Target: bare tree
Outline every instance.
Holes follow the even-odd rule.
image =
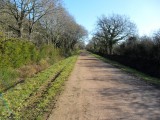
[[[28,21],[28,29],[29,37],[32,32],[34,24],[39,20],[45,15],[52,11],[55,4],[55,1],[53,0],[3,0],[2,2],[4,6],[2,12],[3,12],[11,16],[15,19],[16,23],[15,25],[8,25],[10,26],[18,33],[18,37],[22,37],[25,22]]]
[[[54,13],[54,10],[57,9],[57,5],[61,4],[60,3],[58,0],[31,0],[29,8],[31,6],[32,6],[32,10],[29,12],[28,17],[28,29],[29,37],[30,37],[33,30],[34,25],[43,17],[47,15],[52,16],[51,14]]]
[[[87,30],[86,32],[85,28],[78,24],[76,22],[74,19],[63,6],[59,5],[51,14],[47,15],[40,20],[41,25],[45,28],[45,34],[43,34],[46,42],[48,43],[46,44],[54,44],[55,47],[61,48],[65,51],[69,51],[74,49],[74,48],[78,46],[78,43],[84,39],[85,39],[85,36],[87,36]]]
[[[3,0],[4,7],[3,8],[3,12],[11,16],[15,19],[16,23],[16,25],[9,25],[12,26],[13,29],[17,31],[19,37],[22,37],[23,29],[24,29],[23,26],[25,20],[27,16],[31,11],[33,9],[31,5],[30,7],[30,0]]]
[[[135,24],[132,23],[128,18],[124,16],[112,14],[114,15],[107,17],[103,16],[98,20],[97,25],[97,32],[95,34],[96,37],[101,38],[104,40],[105,40],[106,46],[107,48],[108,46],[109,54],[112,54],[113,50],[113,45],[117,43],[119,41],[124,39],[133,34],[135,34],[136,28]]]
[[[160,29],[154,33],[154,40],[155,44],[159,46],[160,48]]]

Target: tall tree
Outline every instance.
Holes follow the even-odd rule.
[[[109,53],[110,54],[112,54],[113,50],[113,45],[117,43],[117,42],[126,38],[131,35],[135,34],[136,30],[136,28],[135,24],[130,21],[127,17],[116,14],[112,14],[114,15],[108,17],[104,16],[100,17],[97,23],[97,30],[95,34],[95,36],[104,40],[105,42],[103,43],[106,43],[106,47],[108,47]]]
[[[58,8],[52,14],[48,15],[42,19],[41,20],[42,27],[43,25],[46,30],[46,31],[45,35],[47,43],[51,43],[55,45],[56,47],[60,47],[69,51],[70,49],[74,49],[75,45],[76,44],[86,36],[87,36],[87,31],[82,26],[77,24],[73,17],[67,12],[63,6],[58,6]]]
[[[3,0],[4,7],[3,8],[3,12],[11,16],[15,19],[16,23],[16,25],[9,25],[18,33],[18,37],[22,37],[23,29],[24,29],[23,26],[25,20],[27,16],[31,11],[33,9],[31,5],[30,7],[30,0]]]
[[[50,16],[54,11],[57,7],[57,6],[59,3],[59,1],[57,0],[31,0],[30,2],[30,6],[32,6],[32,8],[28,15],[28,31],[29,37],[30,37],[33,30],[34,25],[43,17],[47,15],[48,15]]]
[[[1,11],[11,16],[15,19],[16,23],[15,25],[8,25],[10,26],[18,33],[18,37],[22,37],[23,32],[24,28],[24,24],[28,21],[28,29],[29,37],[32,32],[34,24],[45,15],[52,11],[56,1],[52,0],[3,0],[2,3],[4,4],[3,11]]]

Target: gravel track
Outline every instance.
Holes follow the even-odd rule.
[[[90,55],[86,53],[82,53],[78,58],[72,73],[69,79],[66,83],[64,90],[60,96],[53,111],[48,120],[160,120],[160,90],[159,90],[132,76],[119,69],[114,67],[107,63],[105,63]]]

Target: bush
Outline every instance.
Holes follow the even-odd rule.
[[[52,64],[58,60],[61,59],[61,55],[60,50],[56,48],[52,45],[43,45],[38,48],[32,43],[25,40],[18,39],[12,38],[13,39],[1,40],[0,45],[0,59],[2,62],[0,64],[1,67],[10,67],[17,68],[23,65],[27,64],[31,62],[39,62],[43,59],[47,59],[50,64]]]
[[[56,62],[62,58],[62,54],[60,50],[61,49],[56,48],[52,45],[48,45],[44,44],[45,45],[41,45],[39,49],[38,60],[39,61],[42,59],[46,59],[48,63],[49,62],[51,64],[55,63]]]
[[[0,65],[1,66],[17,68],[21,66],[30,62],[32,57],[31,56],[31,51],[33,51],[32,49],[36,48],[35,47],[32,43],[27,41],[13,38],[12,39],[8,39],[3,41],[1,41],[0,45],[1,43],[0,52],[1,50],[0,55],[2,57],[0,57],[2,61]]]

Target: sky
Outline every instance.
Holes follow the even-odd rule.
[[[97,20],[98,20],[98,17],[100,17],[103,15],[108,16],[114,14],[126,15],[126,16],[130,18],[130,20],[136,24],[138,29],[138,32],[140,36],[146,35],[150,36],[155,31],[159,29],[160,29],[160,0],[63,0],[64,2],[64,6],[75,19],[77,22],[79,24],[85,27],[88,31],[91,38],[91,35],[95,29]]]

